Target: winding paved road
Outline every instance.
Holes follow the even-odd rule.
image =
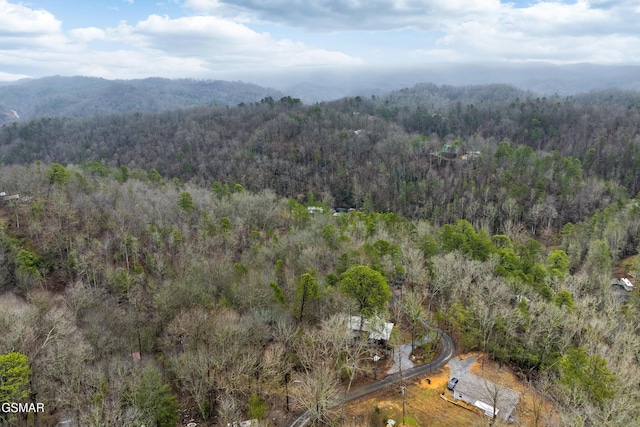
[[[451,336],[444,332],[440,340],[440,352],[431,362],[405,370],[404,369],[402,377],[397,373],[389,375],[378,381],[353,388],[339,404],[349,402],[360,398],[380,390],[388,386],[399,382],[404,379],[409,379],[432,371],[445,365],[455,354],[455,344]],[[310,420],[310,415],[305,412],[290,423],[287,427],[304,427]]]

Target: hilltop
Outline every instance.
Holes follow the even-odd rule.
[[[160,78],[151,78],[135,80],[108,80],[100,78],[55,76],[36,79],[26,79],[10,84],[0,85],[0,105],[16,111],[23,121],[39,117],[61,117],[66,116],[81,117],[118,112],[154,112],[209,105],[234,105],[244,102],[254,102],[268,96],[279,98],[283,96],[279,91],[244,82],[234,81],[181,79],[175,80]]]

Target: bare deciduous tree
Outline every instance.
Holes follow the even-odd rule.
[[[305,375],[300,376],[293,380],[294,384],[292,388],[292,395],[297,406],[309,414],[311,420],[314,426],[323,425],[330,425],[337,414],[337,405],[339,402],[339,395],[337,372],[329,364],[319,361],[316,366],[309,372]]]

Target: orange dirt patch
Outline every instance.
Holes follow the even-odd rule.
[[[420,388],[424,389],[441,390],[445,389],[449,379],[449,370],[444,368],[433,372],[427,377],[421,378],[417,384]]]
[[[516,374],[508,367],[491,360],[489,356],[479,353],[471,354],[477,358],[476,362],[472,366],[470,370],[471,373],[500,385],[513,389],[521,394],[525,391],[526,385],[524,382],[525,378],[518,378]]]

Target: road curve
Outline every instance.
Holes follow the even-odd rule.
[[[444,366],[455,354],[455,343],[450,335],[444,332],[440,340],[440,350],[437,356],[430,362],[403,371],[403,375],[396,373],[389,375],[378,381],[353,388],[339,404],[346,403],[360,398],[380,390],[388,386],[426,373]],[[304,427],[310,420],[310,415],[305,412],[292,421],[287,427]]]

